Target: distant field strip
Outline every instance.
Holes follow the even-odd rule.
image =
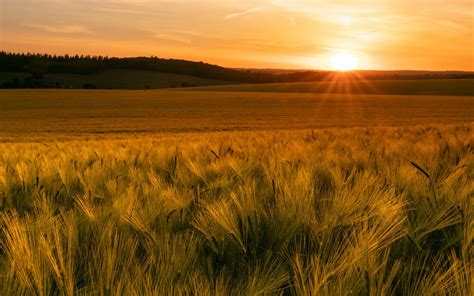
[[[341,95],[274,93],[256,93],[159,91],[97,91],[75,90],[9,90],[0,92],[0,135],[55,134],[80,135],[92,133],[142,133],[192,131],[306,129],[329,127],[372,126],[383,125],[406,125],[440,123],[457,123],[474,121],[474,97],[460,96]]]
[[[282,92],[305,93],[341,93],[364,94],[418,95],[439,95],[450,96],[454,95],[467,96],[474,96],[474,79],[430,79],[408,80],[375,80],[345,81],[341,78],[334,77],[332,80],[323,82],[293,83],[267,84],[240,85],[224,86],[216,86],[201,88],[200,89],[209,91],[260,92]]]

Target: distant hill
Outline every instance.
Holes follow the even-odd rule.
[[[474,78],[474,72],[466,71],[438,71],[416,70],[357,70],[349,72],[355,76],[362,77],[368,79],[397,79],[395,78],[404,79],[408,78],[417,79],[427,79],[431,78],[435,79],[446,78]],[[305,77],[309,79],[313,78],[316,76],[329,76],[335,72],[331,71],[301,69],[272,69],[270,68],[266,69],[250,68],[246,69],[242,68],[234,68],[241,71],[245,70],[254,73],[272,74],[283,77]],[[288,82],[302,82],[300,81],[285,81]]]
[[[196,90],[212,92],[237,92],[241,93],[245,92],[264,93],[303,93],[344,94],[368,94],[391,95],[420,95],[443,96],[474,96],[474,80],[470,79],[443,79],[412,79],[408,80],[398,79],[372,80],[371,81],[339,80],[320,82],[288,83],[270,84],[234,85],[230,86],[215,86],[196,88],[198,89],[191,88],[186,90]]]
[[[231,82],[223,81],[184,75],[168,73],[148,71],[128,70],[119,69],[115,70],[107,70],[102,72],[87,75],[54,73],[47,73],[43,75],[41,79],[34,79],[31,74],[20,72],[0,72],[0,86],[3,82],[4,87],[13,88],[71,88],[76,89],[80,88],[113,89],[154,89],[182,87],[213,86],[234,84]]]
[[[419,71],[355,71],[342,74],[329,71],[295,70],[261,69],[232,69],[206,63],[174,59],[165,59],[154,57],[119,58],[114,57],[69,55],[59,56],[46,54],[16,53],[0,52],[0,88],[103,88],[138,89],[201,86],[209,86],[227,84],[291,83],[292,82],[316,82],[330,80],[336,74],[339,80],[384,79],[461,78],[474,78],[474,72],[441,72]]]
[[[174,82],[176,76],[164,78],[163,73],[189,76],[181,81],[186,84],[190,77],[196,77],[201,79],[196,85],[205,84],[209,85],[222,84],[222,82],[255,83],[271,82],[274,78],[272,74],[256,73],[251,73],[247,71],[239,71],[205,63],[173,59],[163,59],[156,57],[121,58],[96,56],[71,56],[67,55],[61,56],[44,54],[14,53],[0,52],[0,72],[17,73],[27,73],[31,76],[19,78],[23,75],[16,75],[18,79],[11,81],[4,81],[0,84],[6,87],[54,87],[58,85],[65,87],[62,82],[70,77],[64,75],[82,75],[84,84],[89,84],[93,77],[97,77],[104,73],[114,73],[127,71],[155,72],[162,73],[161,77]],[[134,72],[130,72],[124,76],[134,80]],[[160,84],[160,87],[171,87],[172,83]],[[58,81],[52,81],[53,77],[57,77]],[[143,80],[142,86],[147,83]],[[86,80],[85,76],[90,76]],[[153,83],[148,83],[151,87]]]

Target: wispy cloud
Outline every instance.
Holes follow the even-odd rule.
[[[256,7],[247,10],[235,13],[229,14],[224,17],[225,19],[229,19],[246,15],[261,11],[264,9],[261,7]]]
[[[152,11],[148,11],[143,9],[142,10],[136,9],[128,9],[109,7],[98,7],[93,9],[95,10],[95,11],[107,13],[127,14],[140,15],[160,16],[164,15],[163,14]]]
[[[177,34],[171,34],[161,33],[157,33],[159,34],[155,34],[154,38],[159,40],[177,43],[187,44],[191,44],[192,42],[193,41],[189,38],[184,37]]]
[[[72,34],[76,33],[81,34],[92,34],[94,33],[87,28],[83,26],[77,25],[54,26],[46,25],[30,24],[26,24],[25,27],[28,27],[37,30],[43,31],[48,33],[67,34]]]

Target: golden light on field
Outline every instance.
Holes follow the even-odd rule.
[[[352,54],[348,53],[340,53],[333,55],[331,58],[331,66],[333,70],[342,71],[347,71],[354,70],[358,67],[359,61],[358,57]]]

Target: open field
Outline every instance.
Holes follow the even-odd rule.
[[[105,0],[0,0],[0,259],[0,296],[474,296],[474,0],[370,1],[328,0]]]
[[[231,91],[244,92],[277,92],[300,93],[340,93],[363,94],[408,95],[438,95],[451,96],[455,95],[470,96],[474,96],[474,79],[425,79],[403,80],[370,80],[348,81],[341,77],[334,77],[331,81],[323,82],[295,83],[265,84],[242,85],[228,86],[212,86],[203,88],[203,90],[212,91],[222,91],[227,92]]]
[[[144,91],[37,90],[5,90],[0,92],[0,295],[388,295],[472,295],[474,218],[474,96],[461,95],[466,86],[461,83],[456,95],[445,96],[441,86],[430,95],[407,95],[329,94],[284,92],[296,86],[275,85],[274,93],[255,86],[260,92],[217,91],[210,89]]]
[[[44,136],[48,137],[52,135],[82,136],[88,134],[123,133],[189,132],[241,130],[304,129],[332,127],[373,126],[382,125],[409,125],[439,123],[458,123],[474,121],[474,97],[466,96],[361,95],[281,93],[267,93],[166,90],[148,91],[100,91],[78,90],[1,90],[0,95],[0,137],[19,137]]]
[[[2,228],[0,239],[0,295],[7,295],[384,295],[472,295],[472,262],[474,175],[474,127],[473,123],[457,125],[431,125],[415,127],[387,127],[293,131],[197,133],[135,137],[123,135],[121,140],[88,141],[83,139],[62,142],[18,143],[0,143],[0,221]]]

